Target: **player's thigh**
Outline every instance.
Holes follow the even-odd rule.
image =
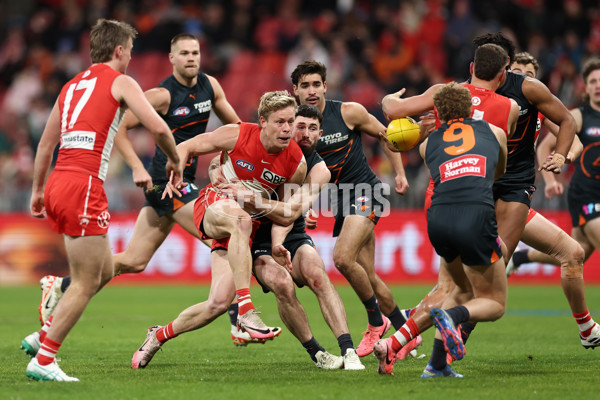
[[[471,286],[468,278],[464,271],[462,262],[460,257],[457,257],[451,261],[447,261],[443,256],[440,263],[440,274],[442,274],[446,286],[443,288],[449,293],[456,288],[461,292],[465,293],[471,291]]]
[[[272,292],[277,293],[283,288],[293,287],[293,281],[287,269],[278,263],[270,256],[265,255],[257,258],[254,262],[253,269],[254,267],[254,273],[258,281],[265,287]]]
[[[292,262],[293,267],[292,274],[293,280],[302,285],[308,285],[310,280],[315,281],[319,279],[328,279],[323,261],[316,249],[308,244],[303,244],[296,252]]]
[[[135,224],[132,236],[125,252],[132,257],[145,259],[148,261],[164,241],[174,226],[174,221],[167,216],[159,217],[155,210],[150,206],[146,206],[141,209]]]
[[[77,237],[72,237],[64,234],[65,249],[67,253],[70,269],[70,274],[73,280],[95,281],[100,279],[103,274],[104,270],[109,269],[112,271],[112,259],[109,241],[107,235],[100,235]]]
[[[519,202],[506,202],[500,199],[496,201],[496,216],[498,228],[498,234],[502,239],[506,245],[509,254],[505,255],[505,258],[510,258],[520,239],[522,233],[524,229],[529,208],[527,205]]]
[[[231,236],[232,232],[240,229],[243,225],[250,233],[252,225],[251,218],[248,213],[241,208],[237,202],[231,199],[223,199],[213,203],[207,208],[202,221],[202,227],[207,236],[216,239],[220,239]]]
[[[343,225],[339,236],[334,248],[334,254],[349,256],[353,256],[353,260],[357,258],[358,253],[369,238],[369,235],[373,233],[374,223],[370,220],[368,218],[357,215],[350,215],[345,217]]]
[[[191,201],[172,213],[171,218],[185,230],[192,235],[199,239],[201,238],[197,228],[194,223],[193,218],[194,207],[195,201]]]
[[[589,242],[596,250],[600,250],[600,218],[596,218],[589,221],[584,225],[580,228]],[[586,250],[586,259],[588,256],[588,249],[583,248]]]
[[[528,245],[544,253],[548,253],[553,249],[566,248],[574,240],[569,235],[556,225],[546,219],[543,215],[536,213],[530,221],[526,225],[522,235],[521,240]]]
[[[507,288],[507,283],[504,260],[500,259],[488,266],[464,266],[464,271],[472,287],[475,297],[481,297],[493,299],[503,304],[506,302]]]

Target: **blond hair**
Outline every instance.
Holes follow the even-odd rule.
[[[284,90],[285,91],[278,91],[268,92],[264,93],[261,97],[260,102],[258,109],[258,118],[263,117],[266,121],[272,113],[279,110],[289,107],[297,108],[297,103],[294,97],[292,97],[288,91]]]

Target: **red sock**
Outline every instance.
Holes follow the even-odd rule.
[[[581,337],[585,338],[589,336],[595,324],[595,322],[591,317],[589,310],[586,309],[586,311],[581,313],[573,313],[573,317],[575,318],[581,333]]]
[[[46,322],[38,332],[40,336],[40,343],[43,343],[50,328],[52,323],[53,316],[50,316]]]
[[[178,336],[178,334],[175,334],[173,328],[173,322],[170,322],[169,324],[160,328],[156,331],[156,337],[158,341],[162,344],[171,339]]]
[[[392,339],[392,349],[397,351],[417,336],[419,335],[419,331],[417,326],[414,320],[411,317],[398,331],[393,334]]]
[[[255,308],[252,302],[249,288],[246,288],[237,290],[236,291],[238,306],[238,315],[243,315],[247,312]]]
[[[48,338],[45,338],[36,356],[39,364],[43,366],[51,364],[54,360],[57,353],[61,345],[61,343],[52,340]]]

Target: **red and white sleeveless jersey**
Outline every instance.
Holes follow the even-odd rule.
[[[508,117],[510,113],[511,104],[510,99],[506,97],[489,90],[464,83],[462,86],[466,87],[471,92],[472,98],[472,113],[471,118],[479,120],[483,120],[500,128],[508,135]],[[436,130],[441,124],[436,112]]]
[[[64,85],[58,99],[59,104],[61,133],[59,150],[55,170],[64,170],[77,171],[94,176],[104,181],[106,177],[110,155],[115,135],[124,116],[125,108],[111,94],[112,83],[121,73],[104,64],[94,64]]]
[[[241,122],[238,140],[233,150],[221,153],[221,163],[225,177],[230,181],[238,178],[245,186],[264,197],[269,195],[279,186],[291,178],[304,158],[303,153],[295,141],[291,140],[289,146],[279,153],[273,154],[267,152],[260,140],[260,129],[257,124]]]

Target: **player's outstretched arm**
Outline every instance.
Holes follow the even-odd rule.
[[[127,133],[127,126],[131,123],[130,120],[138,121],[133,114],[133,113],[127,110],[124,119],[115,136],[114,142],[117,149],[129,167],[131,168],[133,180],[136,186],[148,189],[152,187],[152,178],[146,170],[142,162],[136,153],[130,140]]]
[[[365,107],[357,103],[351,102],[344,102],[341,109],[342,116],[347,125],[352,129],[356,129],[369,135],[381,141],[380,134],[386,131],[385,126],[376,118],[367,111]],[[382,144],[382,148],[384,153],[389,160],[396,173],[395,180],[395,191],[400,194],[405,194],[409,187],[400,153],[390,150],[389,146]]]
[[[166,165],[167,176],[172,177],[172,184],[176,187],[180,187],[182,182],[182,169],[178,155],[175,146],[175,141],[166,123],[157,113],[151,104],[147,100],[137,82],[127,75],[121,75],[115,79],[112,88],[113,96],[119,101],[124,102],[143,125],[152,133],[155,138],[157,145],[164,151],[168,158]]]
[[[45,127],[38,145],[34,163],[33,181],[32,188],[32,196],[30,202],[30,210],[32,215],[37,218],[43,218],[45,209],[44,206],[44,188],[46,179],[52,160],[54,150],[60,139],[60,119],[58,102],[55,102]]]
[[[382,109],[387,118],[390,120],[424,113],[433,109],[433,96],[444,84],[436,84],[427,89],[426,91],[419,95],[405,98],[400,97],[404,94],[405,89],[386,95],[382,101]]]
[[[536,106],[538,110],[558,126],[556,151],[552,159],[545,161],[542,167],[545,170],[556,173],[560,173],[568,152],[572,144],[576,129],[576,124],[575,120],[571,114],[558,98],[552,94],[548,88],[541,82],[533,78],[526,78],[523,82],[522,88],[523,93],[530,102]]]
[[[507,150],[507,139],[506,132],[502,129],[494,125],[490,124],[490,127],[494,133],[498,141],[500,146],[498,158],[498,162],[496,166],[495,177],[494,179],[496,180],[503,176],[506,172],[507,158],[508,151]]]

